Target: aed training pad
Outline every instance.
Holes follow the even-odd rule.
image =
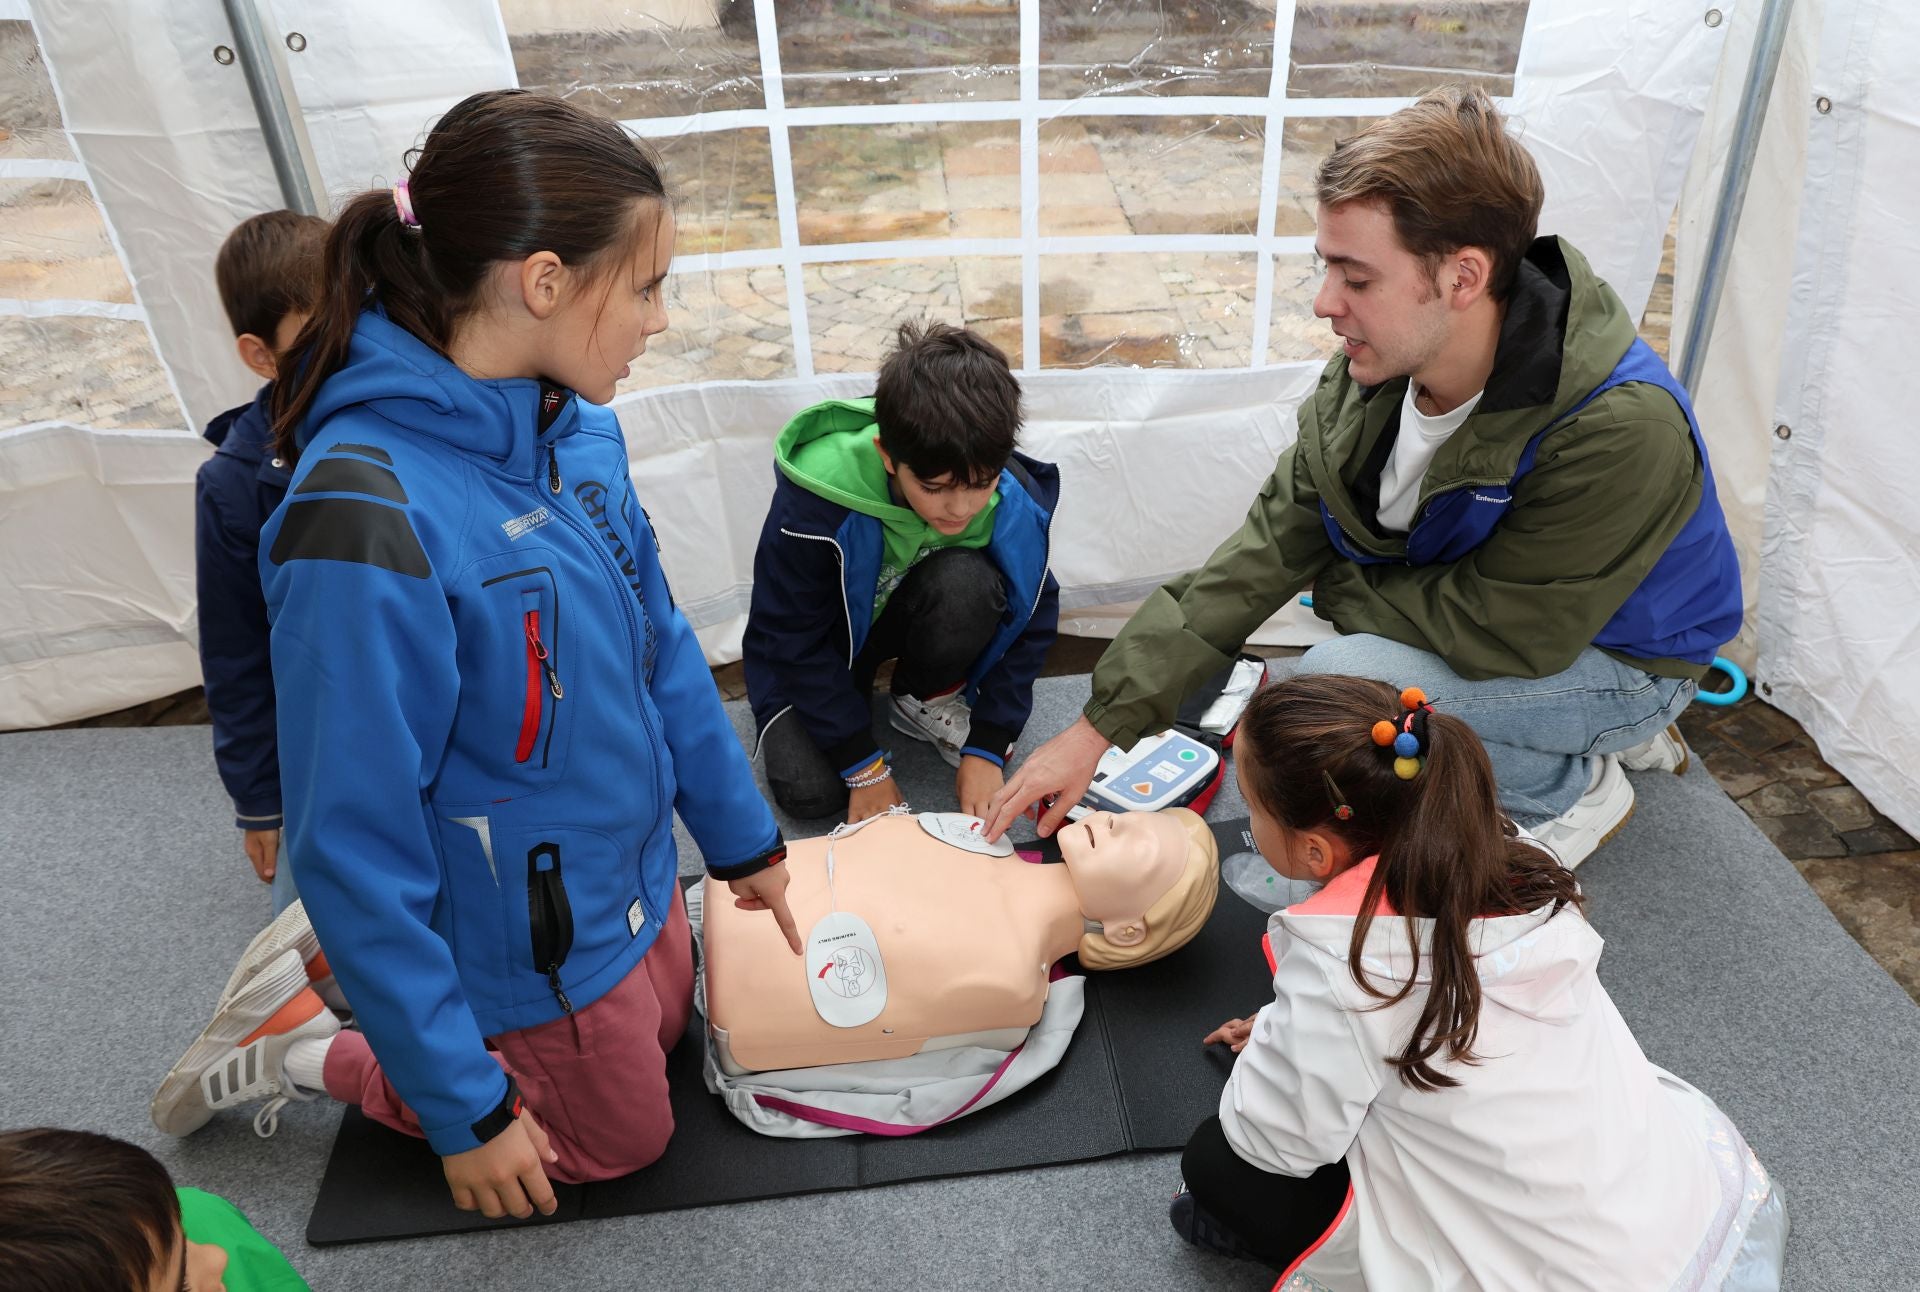
[[[1266,917],[1222,886],[1211,920],[1189,946],[1151,965],[1088,977],[1085,1015],[1059,1067],[997,1105],[914,1136],[790,1140],[760,1136],[735,1120],[703,1083],[704,1022],[697,1016],[667,1062],[676,1131],[663,1158],[652,1166],[622,1179],[555,1188],[561,1205],[554,1217],[496,1221],[454,1209],[438,1158],[424,1142],[381,1126],[351,1108],[345,1110],[307,1227],[308,1242],[321,1246],[617,1216],[1091,1160],[1127,1152],[1179,1149],[1199,1122],[1215,1112],[1231,1056],[1223,1047],[1203,1047],[1201,1038],[1228,1018],[1248,1015],[1270,997],[1270,982],[1259,944]],[[1246,847],[1243,821],[1211,824],[1223,856]]]

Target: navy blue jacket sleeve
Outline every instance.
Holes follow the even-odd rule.
[[[262,535],[262,572],[274,614],[271,651],[280,689],[279,727],[283,785],[288,809],[287,847],[311,921],[384,1073],[416,1116],[434,1152],[445,1156],[480,1146],[475,1126],[497,1110],[508,1090],[507,1078],[489,1052],[460,980],[451,948],[429,924],[443,887],[438,849],[426,794],[444,756],[459,700],[460,681],[453,615],[437,571],[420,577],[365,559],[290,559],[272,564],[280,523],[303,507],[334,506],[325,501],[283,507]]]
[[[698,845],[710,873],[719,880],[741,879],[767,867],[784,854],[776,823],[755,782],[746,754],[728,719],[702,649],[692,629],[671,597],[649,521],[641,514],[629,517],[646,609],[659,638],[648,691],[661,715],[676,777],[675,809]]]
[[[195,546],[200,658],[218,771],[234,806],[237,828],[259,830],[280,828],[282,817],[275,702],[268,620],[257,560],[260,517],[251,516],[245,481],[235,479],[243,464],[217,456],[202,465],[196,477]]]
[[[1050,570],[1045,574],[1039,597],[1024,630],[980,681],[974,702],[968,740],[962,752],[1005,765],[1005,759],[1024,728],[1032,710],[1033,686],[1057,633],[1059,606],[1059,585]]]
[[[764,527],[754,562],[754,582],[747,630],[750,670],[763,669],[777,677],[778,689],[810,737],[843,777],[868,763],[882,752],[873,732],[871,706],[855,685],[845,638],[845,594],[837,547],[825,537],[800,537],[782,530],[776,510]]]

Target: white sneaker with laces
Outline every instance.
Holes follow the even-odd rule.
[[[1619,754],[1622,767],[1630,771],[1669,771],[1682,776],[1690,765],[1690,751],[1677,725],[1671,724],[1650,739]]]
[[[1623,828],[1634,811],[1634,794],[1617,755],[1602,756],[1587,792],[1566,813],[1532,829],[1530,833],[1553,852],[1567,869],[1574,870]]]
[[[933,744],[946,762],[956,768],[960,765],[962,751],[970,731],[971,712],[962,692],[958,690],[929,700],[921,700],[909,695],[893,695],[890,707],[890,722],[894,728],[913,738]]]
[[[297,899],[252,939],[231,974],[221,994],[220,1002],[223,1007],[243,985],[289,948],[298,949],[311,983],[328,1007],[338,1012],[346,1012],[348,1006],[323,955],[302,902]]]
[[[165,1133],[182,1137],[202,1127],[217,1109],[263,1099],[267,1101],[254,1120],[256,1133],[267,1138],[277,1127],[277,1113],[290,1100],[318,1099],[320,1092],[300,1089],[284,1075],[284,1057],[291,1044],[302,1039],[326,1040],[337,1034],[341,1025],[308,984],[307,970],[297,947],[288,947],[221,1002],[213,1019],[173,1067],[154,1096],[150,1110],[154,1125]]]

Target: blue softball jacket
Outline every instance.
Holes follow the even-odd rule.
[[[261,572],[270,615],[288,849],[318,938],[383,1069],[442,1156],[477,1147],[503,1128],[515,1095],[483,1038],[552,1021],[590,1004],[637,967],[670,912],[678,874],[672,815],[678,810],[716,878],[743,878],[779,858],[781,839],[721,704],[700,646],[669,592],[650,525],[632,492],[625,444],[613,413],[536,379],[477,381],[382,314],[361,316],[346,364],[325,383],[305,423],[290,492],[261,535]]]

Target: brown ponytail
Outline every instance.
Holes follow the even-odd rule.
[[[1430,1064],[1437,1055],[1456,1063],[1473,1063],[1482,989],[1469,938],[1473,919],[1583,903],[1575,879],[1553,857],[1522,840],[1499,808],[1491,765],[1477,736],[1463,720],[1439,710],[1428,716],[1423,768],[1411,781],[1396,776],[1393,755],[1375,744],[1370,731],[1376,721],[1403,713],[1397,691],[1381,682],[1351,677],[1307,674],[1258,691],[1240,723],[1236,753],[1248,791],[1263,810],[1290,831],[1314,830],[1339,838],[1358,856],[1380,857],[1362,902],[1349,948],[1349,966],[1357,983],[1386,1007],[1410,995],[1421,964],[1416,918],[1432,919],[1430,991],[1404,1049],[1390,1060],[1411,1088],[1429,1090],[1460,1084]],[[1362,949],[1382,895],[1406,920],[1413,962],[1405,982],[1392,994],[1372,984],[1362,966]],[[1345,821],[1336,817],[1328,777],[1352,812]]]
[[[423,147],[409,154],[408,190],[417,225],[403,224],[391,189],[368,190],[347,201],[326,240],[322,298],[280,365],[270,404],[276,452],[291,463],[297,454],[296,437],[321,387],[345,362],[360,312],[379,305],[391,320],[444,354],[461,319],[476,307],[490,266],[548,250],[572,267],[616,263],[615,252],[632,252],[648,225],[640,216],[647,205],[669,200],[659,168],[647,147],[616,124],[555,98],[516,89],[475,93],[450,109],[430,131]]]

